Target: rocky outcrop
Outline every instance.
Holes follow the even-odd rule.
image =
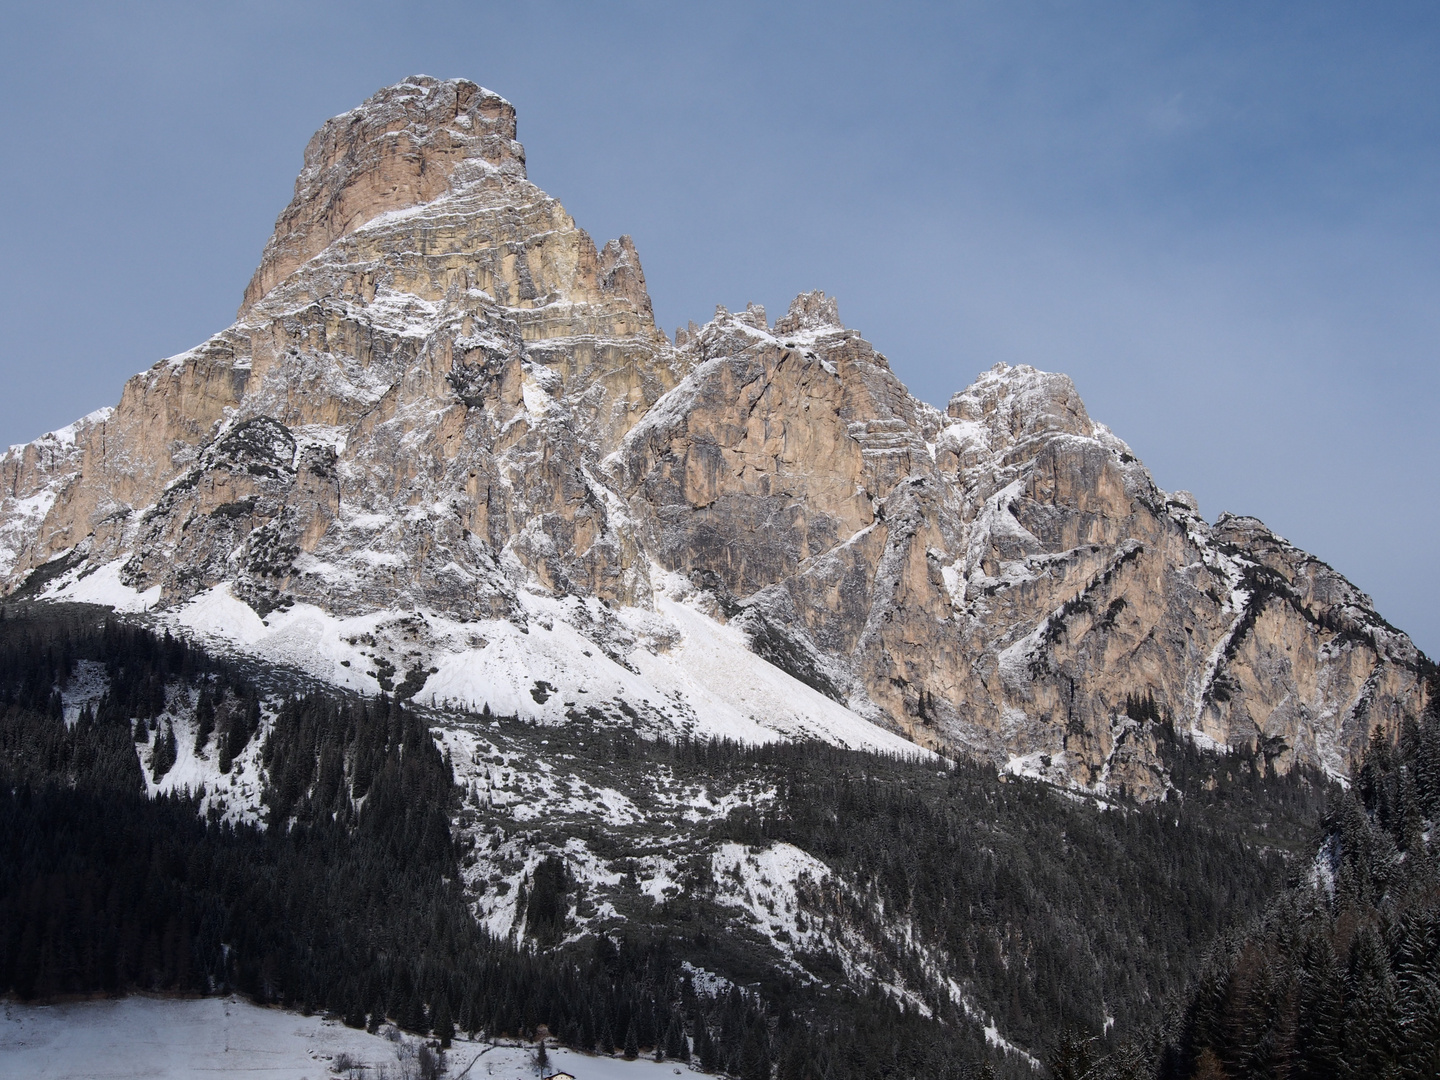
[[[951,400],[944,415],[912,399],[879,356],[814,296],[801,297],[771,332],[754,316],[722,314],[685,345],[690,373],[628,436],[617,478],[640,521],[647,551],[723,593],[771,658],[878,722],[896,724],[916,741],[939,749],[961,748],[1005,761],[1014,769],[1147,796],[1163,792],[1153,725],[1169,723],[1207,744],[1255,746],[1279,770],[1301,761],[1342,774],[1375,723],[1389,728],[1421,707],[1427,662],[1347,581],[1250,520],[1225,516],[1212,528],[1199,515],[1192,496],[1161,492],[1127,445],[1089,417],[1069,378],[1025,368],[997,367]]]
[[[628,671],[635,643],[603,611],[649,609],[663,585],[745,631],[755,652],[864,717],[931,748],[983,755],[1012,770],[1149,798],[1165,790],[1156,725],[1170,725],[1208,746],[1252,746],[1277,770],[1307,762],[1343,774],[1374,725],[1391,728],[1423,707],[1429,662],[1342,577],[1246,517],[1205,522],[1191,496],[1161,492],[1127,445],[1089,417],[1070,379],[1025,367],[992,369],[938,410],[913,398],[870,344],[842,324],[834,298],[806,293],[773,326],[758,306],[665,337],[656,329],[639,257],[628,236],[597,247],[555,201],[528,182],[509,103],[469,82],[411,78],[322,127],[232,327],[129,381],[117,407],[6,454],[0,532],[6,588],[110,568],[126,586],[173,608],[221,584],[262,615],[300,603],[339,615],[411,610],[455,620],[524,619],[524,593],[597,601],[574,631]],[[423,675],[425,642],[416,639],[403,655]]]

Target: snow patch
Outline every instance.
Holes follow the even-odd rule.
[[[831,871],[826,864],[791,844],[779,842],[761,850],[735,843],[725,843],[712,855],[712,870],[719,904],[741,909],[750,925],[766,938],[800,975],[812,978],[795,960],[797,947],[819,949],[829,944],[815,922],[804,920],[799,892],[806,887],[817,888],[830,881]]]
[[[124,583],[120,577],[125,560],[118,559],[91,570],[75,568],[59,576],[46,587],[39,598],[45,600],[78,602],[109,606],[119,612],[134,613],[149,611],[159,603],[162,589],[157,585],[142,592]]]

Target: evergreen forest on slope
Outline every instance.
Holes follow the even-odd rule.
[[[1440,717],[1414,718],[1394,748],[1377,738],[1348,793],[1305,771],[1274,777],[1262,756],[1205,754],[1170,729],[1137,688],[1132,713],[1153,725],[1176,790],[1162,803],[1100,802],[970,763],[903,760],[808,743],[757,746],[644,740],[628,729],[580,723],[549,730],[499,717],[436,717],[393,697],[365,698],[226,658],[90,607],[8,604],[0,628],[0,990],[28,1001],[104,992],[244,993],[257,1001],[332,1012],[354,1026],[389,1023],[448,1042],[458,1031],[531,1038],[541,1031],[582,1051],[691,1059],[701,1069],[751,1080],[1052,1074],[1058,1077],[1434,1076],[1440,1044],[1440,889],[1430,827],[1440,803]],[[564,855],[567,825],[522,834],[546,852],[524,883],[517,933],[493,937],[478,918],[466,876],[480,835],[517,832],[516,814],[471,798],[432,732],[439,722],[477,725],[540,759],[564,749],[577,770],[596,769],[637,800],[659,772],[767,794],[695,827],[678,892],[656,901],[623,877],[613,898],[620,919],[603,934],[583,931],[587,886]],[[788,964],[725,903],[708,852],[723,845],[790,845],[825,864],[834,876],[802,895],[803,918],[831,939],[871,942],[868,981],[826,949],[799,950]],[[176,731],[160,719],[184,705],[223,769],[250,747],[264,763],[263,821],[233,821],[185,793],[149,797],[147,783],[174,764]],[[106,693],[68,722],[61,691],[81,661],[105,668]],[[654,838],[592,828],[585,838],[619,865],[633,865]],[[985,1038],[986,1025],[1041,1060],[1035,1064]],[[962,993],[958,999],[926,968],[938,966]]]

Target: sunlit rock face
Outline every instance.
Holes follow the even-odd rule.
[[[1068,377],[997,365],[939,410],[913,398],[872,345],[843,325],[834,299],[806,293],[773,326],[756,306],[665,337],[656,328],[639,258],[628,236],[597,247],[556,201],[528,182],[511,104],[470,82],[414,77],[327,122],[309,143],[293,200],[280,217],[232,327],[129,381],[118,405],[11,451],[1,460],[0,555],[6,589],[79,596],[92,575],[175,613],[222,588],[261,616],[303,605],[337,618],[396,612],[371,654],[381,669],[424,672],[447,645],[423,623],[528,622],[535,597],[572,598],[574,647],[634,674],[684,635],[657,610],[660,595],[744,631],[754,653],[875,724],[932,749],[980,755],[1012,770],[1147,798],[1165,792],[1155,725],[1167,723],[1207,745],[1255,747],[1279,771],[1303,761],[1343,775],[1375,725],[1391,730],[1424,707],[1429,662],[1340,575],[1248,518],[1203,519],[1191,495],[1161,492],[1129,447],[1090,417]],[[651,712],[702,707],[656,691]],[[347,667],[346,679],[372,689],[388,680]]]

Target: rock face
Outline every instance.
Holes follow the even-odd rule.
[[[1164,791],[1154,725],[1167,721],[1208,745],[1257,747],[1277,770],[1308,762],[1342,775],[1374,725],[1390,729],[1423,707],[1430,663],[1341,576],[1246,517],[1205,522],[1190,495],[1161,492],[1127,445],[1089,417],[1069,378],[1001,364],[938,410],[913,398],[870,344],[841,324],[834,299],[803,294],[773,327],[757,306],[677,333],[673,346],[656,328],[637,252],[627,236],[598,248],[555,201],[527,181],[511,105],[472,83],[412,77],[321,128],[231,328],[130,380],[118,405],[6,454],[0,541],[5,586],[62,594],[101,569],[174,611],[221,587],[263,615],[301,603],[339,617],[386,611],[427,613],[455,621],[527,619],[525,596],[581,597],[576,631],[629,671],[628,649],[665,646],[616,635],[608,611],[650,611],[663,587],[745,632],[754,652],[867,719],[931,748],[983,755],[1013,770],[1145,797]],[[423,634],[405,656],[425,668]]]
[[[378,92],[361,108],[328,121],[309,143],[292,202],[281,215],[256,272],[246,291],[239,316],[294,270],[336,240],[384,213],[425,203],[489,170],[525,178],[523,149],[517,141],[514,106],[473,83],[416,78]]]

